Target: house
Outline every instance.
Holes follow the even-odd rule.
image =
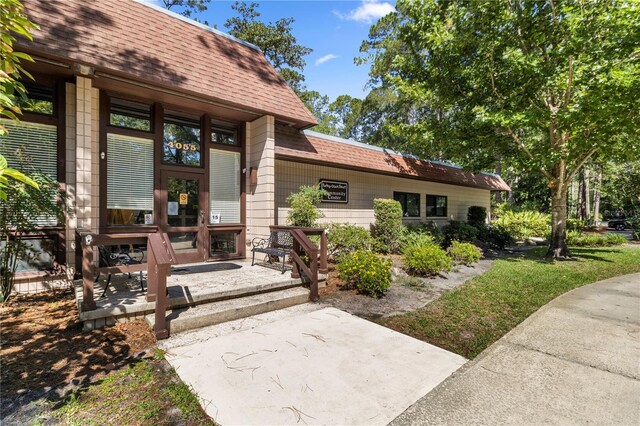
[[[407,221],[465,219],[469,205],[489,206],[491,191],[509,189],[499,175],[468,173],[453,165],[419,160],[386,150],[309,131],[318,122],[255,46],[153,5],[134,0],[60,0],[24,0],[26,13],[40,27],[33,32],[34,41],[18,40],[16,49],[30,54],[36,63],[25,64],[36,80],[25,82],[32,102],[25,106],[20,124],[2,120],[10,134],[1,141],[0,152],[16,165],[16,149],[24,147],[32,164],[57,178],[67,193],[72,211],[64,223],[44,222],[41,232],[33,237],[34,247],[47,248],[58,261],[75,267],[79,248],[75,231],[81,229],[100,234],[166,231],[181,262],[188,262],[245,257],[249,240],[268,234],[270,224],[286,224],[286,197],[300,186],[321,183],[331,194],[321,205],[328,222],[349,222],[368,227],[373,220],[373,198],[396,198],[402,203]],[[44,254],[34,270],[52,261]]]

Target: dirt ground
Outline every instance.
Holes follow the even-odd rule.
[[[61,398],[67,391],[93,383],[136,357],[144,357],[145,350],[155,345],[155,339],[148,325],[141,320],[89,332],[81,332],[81,325],[71,289],[27,295],[16,295],[6,304],[0,307],[0,357],[1,361],[0,378],[0,407],[3,419],[24,404],[45,396],[50,399]]]
[[[493,254],[471,267],[463,266],[456,267],[452,272],[435,277],[427,278],[409,277],[403,272],[401,257],[392,255],[393,263],[393,281],[389,290],[381,298],[376,298],[359,294],[355,290],[345,289],[344,284],[339,278],[335,266],[330,264],[326,287],[320,289],[321,303],[337,308],[366,319],[373,320],[383,317],[415,310],[426,305],[439,297],[445,292],[453,289],[470,279],[487,271],[491,266],[497,254]]]

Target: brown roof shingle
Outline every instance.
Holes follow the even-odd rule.
[[[400,155],[380,148],[328,136],[309,131],[301,132],[281,126],[276,126],[275,148],[276,158],[331,165],[347,168],[386,174],[396,175],[430,181],[494,190],[511,190],[500,176],[486,173],[471,173],[454,166],[448,166],[441,163],[417,159]]]
[[[40,29],[33,32],[34,42],[22,40],[17,43],[24,50],[54,59],[75,61],[93,66],[98,70],[123,74],[134,79],[157,84],[200,95],[213,100],[265,114],[270,114],[303,128],[317,123],[314,117],[266,59],[263,53],[247,45],[151,6],[131,0],[25,0],[24,5],[30,19],[39,25]]]

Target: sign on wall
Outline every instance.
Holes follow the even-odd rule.
[[[322,202],[327,203],[348,203],[349,197],[349,186],[348,182],[328,180],[321,179],[319,183],[321,188],[329,193],[329,195],[322,198]]]

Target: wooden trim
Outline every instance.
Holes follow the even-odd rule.
[[[103,124],[106,129],[106,133],[110,133],[133,137],[145,139],[153,139],[154,135],[153,128],[150,132],[145,131],[127,128],[122,127],[114,126],[107,124],[110,119],[110,115],[108,101],[105,106],[106,110],[106,114],[104,116],[104,121],[101,121],[101,127]]]
[[[102,229],[108,227],[107,189],[108,185],[108,171],[106,165],[108,161],[107,128],[106,123],[108,122],[109,112],[109,98],[104,91],[100,91],[99,108],[99,151],[98,156],[100,165],[99,170],[99,228]],[[103,151],[105,153],[105,157],[103,160],[100,155]],[[103,162],[106,166],[102,166]]]
[[[246,242],[245,244],[247,233],[246,229],[247,217],[247,204],[246,181],[246,173],[244,172],[247,166],[246,162],[247,156],[246,150],[248,144],[246,139],[248,132],[246,132],[246,122],[244,125],[238,127],[238,138],[241,143],[241,155],[240,166],[241,178],[240,185],[241,189],[240,196],[240,220],[243,225],[243,228],[240,235],[239,252],[243,257],[246,257]],[[275,192],[275,185],[274,190]]]
[[[289,162],[307,164],[327,167],[332,168],[366,173],[380,175],[416,180],[424,182],[431,182],[478,189],[490,191],[502,191],[505,189],[490,187],[473,185],[436,179],[429,179],[418,176],[406,175],[396,172],[383,171],[354,166],[332,163],[289,155],[275,153],[275,160],[287,161]]]

